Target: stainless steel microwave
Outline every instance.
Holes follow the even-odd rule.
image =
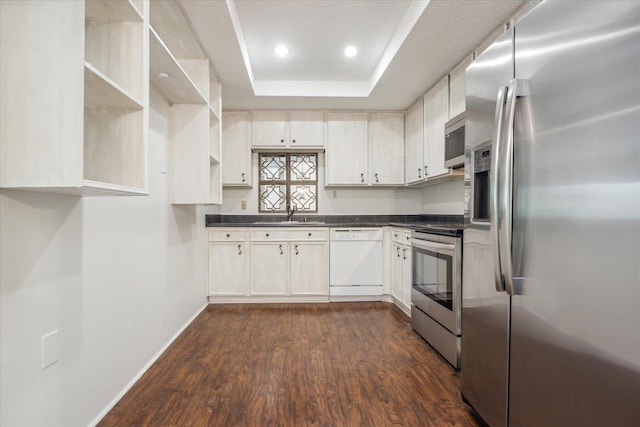
[[[465,114],[461,113],[450,120],[445,125],[445,160],[444,165],[448,168],[455,168],[464,166],[465,134]]]

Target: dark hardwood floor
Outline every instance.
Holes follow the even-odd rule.
[[[209,305],[105,417],[98,426],[432,426],[478,426],[473,410],[462,402],[459,391],[459,374],[411,330],[408,318],[389,303],[332,303],[316,304]]]

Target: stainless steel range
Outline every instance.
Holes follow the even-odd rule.
[[[411,323],[414,330],[456,368],[459,368],[461,332],[461,291],[462,269],[462,225],[453,225],[422,226],[413,230],[411,239],[413,256],[412,263]]]

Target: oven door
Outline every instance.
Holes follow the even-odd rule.
[[[461,334],[460,313],[461,292],[460,279],[460,260],[457,245],[430,241],[415,238],[411,240],[413,257],[412,270],[412,290],[411,294],[412,302],[415,306],[457,336]]]

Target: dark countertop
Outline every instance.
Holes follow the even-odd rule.
[[[463,215],[344,215],[298,215],[294,216],[295,223],[286,223],[286,216],[282,215],[232,215],[210,214],[205,217],[207,227],[324,227],[337,228],[352,227],[350,228],[392,226],[410,229],[424,227],[428,225],[451,226],[457,226],[463,222]]]

